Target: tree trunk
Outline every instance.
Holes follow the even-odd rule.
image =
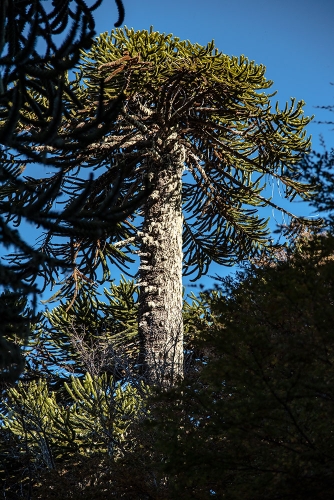
[[[183,362],[182,271],[182,182],[183,165],[182,155],[169,154],[161,167],[156,164],[152,166],[152,178],[154,189],[145,206],[139,275],[140,296],[139,301],[139,332],[141,344],[142,363],[146,382],[152,385],[167,387],[172,385],[183,377]]]

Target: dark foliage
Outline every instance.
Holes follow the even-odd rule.
[[[81,0],[54,0],[50,9],[40,0],[3,0],[1,4],[0,19],[0,64],[2,71],[0,82],[0,118],[2,125],[0,129],[0,143],[13,147],[29,156],[33,155],[35,160],[44,161],[31,149],[31,142],[39,144],[53,144],[57,139],[57,132],[62,116],[67,113],[63,100],[64,93],[80,107],[79,103],[66,80],[67,71],[73,69],[80,59],[80,49],[87,49],[91,46],[95,30],[93,12],[103,1],[97,0],[89,7]],[[124,12],[122,2],[118,0],[119,19],[117,24],[123,22]],[[17,126],[21,121],[25,126],[24,132],[18,133]],[[35,98],[43,95],[43,102]]]
[[[301,169],[300,173],[303,178],[317,187],[317,191],[310,204],[315,208],[315,211],[321,212],[322,216],[326,219],[328,225],[333,226],[334,222],[334,218],[333,214],[334,210],[334,151],[333,147],[330,151],[327,151],[323,142],[323,153],[312,152],[312,154],[304,158],[301,164]]]
[[[53,228],[56,234],[79,235],[90,230],[89,221],[96,227],[96,218],[105,220],[101,213],[79,214],[81,200],[88,195],[93,184],[89,182],[81,189],[78,203],[62,214],[55,210],[53,205],[59,194],[66,163],[62,160],[58,173],[47,186],[42,189],[36,176],[24,179],[21,175],[26,165],[32,162],[57,165],[56,157],[48,158],[44,151],[37,149],[43,145],[52,145],[65,142],[58,130],[63,118],[69,114],[68,107],[79,109],[83,106],[76,97],[68,81],[67,73],[75,67],[80,57],[80,50],[90,48],[95,32],[93,12],[103,1],[99,0],[88,6],[82,0],[54,0],[51,6],[40,0],[2,0],[0,7],[0,140],[1,147],[0,170],[0,242],[7,251],[12,252],[14,256],[9,257],[9,264],[0,263],[0,284],[4,290],[27,296],[32,294],[35,304],[37,291],[36,278],[43,272],[46,286],[53,271],[64,263],[52,255],[48,255],[43,248],[37,250],[23,240],[19,231],[12,226],[19,226],[22,220],[45,229]],[[98,126],[105,120],[113,121],[123,100],[122,92],[108,110],[100,106],[96,116],[85,129],[73,134],[71,150],[86,147],[94,139],[102,136]],[[6,372],[5,359],[8,353],[9,364],[16,363],[17,367],[22,365],[17,352],[12,351],[5,339],[6,332],[0,324],[0,340],[4,349],[2,367]],[[105,223],[108,229],[114,228],[118,221],[125,218],[126,214],[118,212],[110,223],[110,218]],[[117,0],[119,15],[118,24],[123,22],[124,10],[122,2]],[[18,193],[18,200],[13,204],[12,192]],[[18,323],[17,336],[22,333]],[[101,103],[103,99],[103,89],[101,88]]]
[[[164,397],[158,418],[161,438],[159,448],[167,457],[163,468],[172,485],[172,498],[197,498],[201,499],[210,498],[213,491],[220,498],[241,500],[270,499],[330,499],[334,493],[333,469],[334,465],[334,442],[331,429],[334,412],[333,384],[334,378],[333,362],[334,350],[332,327],[333,319],[334,283],[333,236],[323,236],[299,242],[298,250],[284,261],[253,267],[238,276],[237,280],[223,279],[219,290],[206,297],[211,304],[211,316],[207,330],[203,333],[199,344],[206,353],[204,368],[199,369],[197,376],[187,380],[182,387]]]
[[[310,201],[310,205],[325,218],[327,225],[333,227],[334,223],[334,147],[328,149],[322,136],[320,136],[322,148],[322,152],[317,151],[313,151],[309,154],[305,154],[300,164],[300,168],[298,176],[299,180],[308,182],[316,187],[314,195]],[[334,106],[329,105],[325,106],[316,106],[333,114]],[[318,121],[317,123],[325,125],[334,125],[332,120]]]

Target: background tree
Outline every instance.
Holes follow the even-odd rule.
[[[163,467],[172,487],[171,498],[177,498],[182,490],[183,498],[209,498],[213,490],[218,497],[233,499],[273,499],[330,498],[333,494],[333,441],[330,428],[331,416],[334,410],[332,393],[333,371],[333,258],[334,240],[332,235],[299,240],[297,250],[282,261],[260,267],[253,265],[233,279],[222,279],[218,290],[209,294],[202,294],[202,302],[208,304],[210,312],[206,329],[202,329],[198,343],[206,354],[205,364],[199,365],[196,379],[187,379],[180,388],[164,396],[158,419],[158,434],[161,438],[158,447],[167,458]]]
[[[139,243],[141,262],[138,275],[140,289],[139,330],[145,376],[154,384],[171,384],[183,376],[182,282],[182,247],[185,255],[184,264],[185,273],[197,272],[196,278],[206,271],[211,261],[229,265],[252,256],[269,241],[267,222],[258,215],[257,207],[269,205],[278,208],[263,192],[266,180],[279,180],[285,188],[285,196],[291,200],[298,194],[305,199],[311,188],[292,179],[298,169],[297,165],[303,153],[309,150],[309,140],[305,138],[305,127],[311,119],[302,117],[302,102],[273,112],[269,96],[262,92],[272,85],[264,76],[265,68],[247,60],[243,55],[240,59],[219,53],[212,42],[205,47],[151,31],[136,32],[126,29],[101,35],[89,52],[85,53],[81,69],[83,78],[77,78],[76,96],[87,105],[79,120],[87,120],[96,109],[100,86],[103,81],[106,103],[111,102],[123,87],[126,98],[117,120],[108,127],[103,142],[96,141],[79,155],[79,160],[102,172],[86,208],[104,199],[105,207],[110,206],[108,197],[120,172],[127,177],[120,200],[125,200],[142,186],[143,175],[149,177],[153,190],[135,221],[123,227],[123,242],[116,243],[130,249],[130,244]],[[57,252],[71,257],[85,255],[88,247],[95,269],[100,263],[105,269],[105,261],[115,249],[115,238],[106,233],[93,243],[90,239],[73,239]],[[79,119],[74,115],[64,125],[65,129],[77,126]],[[86,182],[82,177],[75,180],[75,185]],[[64,149],[64,161],[68,155]],[[82,261],[78,258],[78,270]]]
[[[325,219],[329,227],[333,228],[334,218],[334,201],[333,196],[334,176],[333,172],[334,162],[334,149],[333,147],[328,150],[323,139],[321,137],[322,152],[316,151],[312,151],[312,154],[304,156],[300,166],[299,179],[305,181],[310,182],[317,188],[310,203],[315,209],[315,211],[320,212]],[[322,106],[320,107],[327,110],[330,112],[334,112],[334,106],[327,105],[329,106]],[[334,121],[328,120],[324,122],[317,122],[329,125],[333,125]]]

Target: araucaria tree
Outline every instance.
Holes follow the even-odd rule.
[[[57,144],[62,141],[60,125],[62,118],[67,112],[64,94],[70,102],[74,98],[71,107],[80,105],[72,92],[66,74],[77,65],[80,58],[80,48],[91,46],[95,34],[93,12],[102,1],[89,1],[88,5],[80,0],[66,0],[51,2],[40,0],[0,0],[0,138],[0,246],[17,253],[10,265],[0,261],[0,315],[3,320],[0,325],[0,381],[17,379],[23,367],[23,358],[18,344],[13,343],[13,336],[20,337],[23,346],[29,332],[29,320],[26,315],[22,323],[17,311],[22,309],[24,301],[22,297],[32,295],[36,302],[37,292],[36,278],[42,268],[54,269],[62,263],[52,258],[46,259],[44,252],[38,252],[23,240],[18,232],[8,222],[18,225],[23,218],[33,224],[45,224],[48,229],[53,225],[54,231],[59,225],[59,214],[50,213],[52,202],[58,193],[58,183],[54,184],[52,189],[39,191],[37,183],[23,183],[19,177],[24,168],[24,160],[15,155],[14,151],[43,164],[47,162],[45,151],[39,152],[32,146]],[[100,120],[96,117],[90,124],[90,132],[100,133]],[[82,133],[76,147],[84,147],[92,141]],[[123,23],[124,13],[122,2],[117,0],[116,4],[119,10],[119,23]],[[67,215],[65,224],[71,224],[74,213]],[[13,205],[11,196],[13,191],[18,195]],[[72,227],[79,235],[79,228],[72,223]],[[113,109],[109,110],[109,115],[112,120]],[[60,168],[67,169],[63,161]],[[57,163],[54,156],[50,163]],[[30,320],[34,319],[30,310]],[[104,111],[99,113],[100,119]]]
[[[142,360],[146,380],[153,384],[168,386],[183,377],[182,272],[183,265],[186,275],[195,272],[197,277],[206,272],[211,261],[226,265],[251,257],[269,243],[267,221],[258,215],[257,207],[271,206],[279,209],[264,192],[266,182],[279,181],[286,198],[292,200],[297,194],[305,199],[310,193],[310,186],[297,182],[294,178],[301,155],[309,150],[310,142],[304,129],[311,119],[303,116],[303,102],[293,102],[281,112],[277,106],[273,111],[270,99],[273,95],[264,93],[273,83],[265,78],[265,67],[245,58],[230,57],[217,51],[212,41],[205,47],[152,31],[135,31],[126,29],[100,35],[89,52],[83,54],[83,63],[77,76],[76,95],[85,108],[73,114],[62,125],[67,128],[84,126],[96,112],[102,87],[104,92],[104,105],[111,104],[123,88],[125,99],[117,120],[111,123],[102,141],[98,140],[84,149],[76,160],[102,172],[85,207],[91,207],[105,199],[121,179],[123,184],[119,205],[141,188],[144,179],[148,179],[152,188],[151,193],[134,219],[122,227],[123,242],[117,242],[105,232],[96,244],[94,266],[105,264],[104,257],[122,246],[128,251],[132,245],[139,245],[140,265],[137,282],[140,288],[139,331]],[[93,242],[86,239],[72,240],[71,260]]]

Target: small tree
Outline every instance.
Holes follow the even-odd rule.
[[[9,390],[7,396],[7,401],[3,404],[4,412],[1,416],[1,430],[16,438],[14,457],[7,452],[3,453],[4,460],[0,469],[1,480],[10,479],[9,484],[17,487],[19,473],[10,478],[9,473],[13,465],[28,461],[29,468],[22,467],[21,486],[31,488],[39,479],[40,471],[51,470],[63,471],[72,462],[99,457],[101,462],[105,460],[116,461],[133,445],[128,435],[132,426],[145,413],[144,386],[139,391],[129,385],[122,388],[120,384],[116,384],[106,373],[98,377],[86,373],[83,379],[73,377],[69,383],[65,383],[67,402],[60,401],[57,393],[48,389],[47,381],[42,379],[27,383],[20,381],[18,386]],[[86,485],[93,484],[94,473],[85,478]]]

